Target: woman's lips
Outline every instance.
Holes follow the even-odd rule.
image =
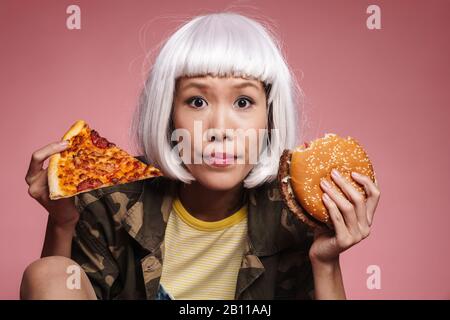
[[[223,153],[217,152],[213,152],[210,157],[205,158],[209,161],[206,162],[214,166],[222,167],[230,165],[235,163],[237,157],[232,154]]]

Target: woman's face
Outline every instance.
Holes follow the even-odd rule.
[[[173,115],[173,125],[177,132],[189,133],[186,139],[190,140],[189,148],[182,150],[180,154],[186,167],[199,183],[210,189],[217,190],[228,190],[241,183],[256,163],[263,141],[262,130],[267,129],[267,117],[266,96],[263,83],[257,80],[233,77],[222,77],[203,76],[199,77],[182,77],[177,79]]]

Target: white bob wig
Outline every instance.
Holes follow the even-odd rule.
[[[284,58],[278,40],[270,35],[268,29],[255,20],[234,12],[221,12],[197,16],[183,25],[167,39],[151,67],[139,100],[131,128],[139,152],[145,156],[147,161],[160,168],[167,177],[189,183],[195,179],[172,150],[175,144],[171,140],[172,126],[172,111],[177,77],[188,76],[250,77],[262,81],[266,89],[269,132],[273,128],[277,133],[277,138],[267,134],[264,144],[268,150],[260,153],[261,156],[244,181],[244,187],[252,188],[275,179],[278,171],[280,156],[284,149],[293,149],[297,144],[298,133],[297,120],[298,98],[302,98],[302,92]]]

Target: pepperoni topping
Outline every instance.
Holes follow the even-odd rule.
[[[74,165],[77,169],[78,168],[80,167],[82,162],[81,161],[79,157],[74,157],[73,160]]]
[[[115,170],[116,166],[112,163],[106,163],[104,164],[103,165],[103,170],[107,171],[108,172],[113,172]]]
[[[102,183],[99,179],[93,178],[89,178],[79,183],[77,187],[77,192],[79,192],[88,189],[92,189],[102,185]]]
[[[94,145],[99,148],[106,148],[115,146],[115,144],[110,142],[105,138],[101,137],[96,130],[91,130],[91,140]]]
[[[58,164],[61,172],[58,176],[61,186],[67,193],[81,192],[99,188],[104,184],[116,184],[125,183],[139,179],[141,176],[150,174],[156,176],[162,175],[159,169],[144,164],[131,157],[125,152],[117,148],[111,148],[116,146],[105,138],[101,137],[97,131],[88,128],[82,133],[72,138],[70,148],[63,151],[65,158],[62,164]]]

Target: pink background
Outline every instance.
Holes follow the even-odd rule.
[[[0,137],[2,180],[0,194],[3,202],[0,230],[0,298],[16,300],[22,273],[27,264],[39,257],[46,223],[46,212],[28,196],[24,177],[32,151],[51,141],[57,140],[76,119],[83,118],[113,141],[128,150],[127,129],[142,81],[141,68],[146,51],[163,39],[185,18],[198,14],[229,8],[269,17],[274,23],[283,42],[289,63],[294,69],[306,94],[307,140],[329,132],[354,136],[366,147],[376,170],[382,193],[371,237],[341,256],[348,297],[366,299],[415,299],[450,299],[450,261],[448,245],[450,241],[450,209],[448,183],[450,179],[449,121],[450,47],[449,37],[450,1],[235,1],[15,1],[2,0],[0,4],[0,60],[1,116]],[[82,29],[72,31],[65,28],[66,6],[77,3],[82,9]],[[369,4],[378,4],[382,11],[382,30],[368,30],[365,25],[366,9]],[[381,267],[381,290],[369,290],[366,286],[366,268],[373,264]]]

